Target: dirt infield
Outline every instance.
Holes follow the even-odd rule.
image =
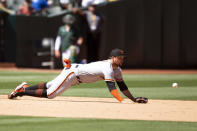
[[[101,98],[67,97],[57,97],[54,99],[47,99],[31,97],[20,97],[15,100],[9,100],[6,95],[0,95],[0,115],[8,115],[31,116],[36,116],[59,117],[84,118],[96,118],[113,119],[136,120],[151,120],[174,121],[197,122],[197,101],[186,101],[164,100],[149,100],[149,104],[138,104],[134,103],[127,99],[126,99],[124,103],[119,103],[113,98]],[[197,74],[197,70],[146,70],[137,69],[133,70],[123,70],[123,74]],[[58,73],[62,70],[37,69],[12,68],[0,68],[0,70],[18,71],[23,72],[23,71],[44,72],[53,72]]]
[[[30,97],[20,97],[15,100],[9,100],[6,95],[0,95],[0,104],[1,106],[0,111],[0,115],[8,115],[31,116],[37,116],[58,117],[81,118],[96,118],[113,119],[136,120],[150,120],[173,121],[178,121],[197,122],[197,101],[187,101],[165,100],[149,100],[149,104],[138,104],[134,103],[127,99],[123,103],[119,103],[113,98],[95,98],[73,97],[57,97],[54,99],[49,99]]]

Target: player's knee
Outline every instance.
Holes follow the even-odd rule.
[[[48,100],[49,99],[52,99],[56,97],[56,95],[47,95]]]

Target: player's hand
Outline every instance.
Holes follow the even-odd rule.
[[[55,56],[56,58],[60,58],[60,51],[56,50],[55,51]]]

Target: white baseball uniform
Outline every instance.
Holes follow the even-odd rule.
[[[80,83],[88,83],[95,82],[100,80],[111,81],[122,81],[122,71],[120,67],[119,67],[115,70],[113,70],[111,61],[109,60],[106,60],[102,61],[94,62],[87,64],[73,64],[70,69],[68,69],[64,68],[60,74],[53,80],[47,83],[47,95],[49,99],[53,98],[61,94],[62,93],[71,86],[73,86]]]

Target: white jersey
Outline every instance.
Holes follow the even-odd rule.
[[[101,80],[110,81],[122,81],[122,73],[121,68],[118,67],[116,70],[113,70],[111,61],[109,60],[104,60],[106,61],[91,62],[93,63],[85,64],[72,64],[71,68],[69,69],[64,68],[60,74],[54,79],[51,81],[47,82],[46,87],[47,85],[47,92],[48,98],[53,98],[57,96],[63,92],[71,86],[81,83],[88,83],[97,81]]]
[[[116,81],[114,80],[121,81],[122,79],[122,71],[120,67],[119,67],[115,70],[113,70],[111,61],[109,60],[105,60],[103,61],[94,62],[87,64],[82,64],[75,68],[75,70],[73,67],[76,77],[77,75],[80,81],[80,82],[84,83],[88,83],[97,81],[101,80],[110,81]]]

